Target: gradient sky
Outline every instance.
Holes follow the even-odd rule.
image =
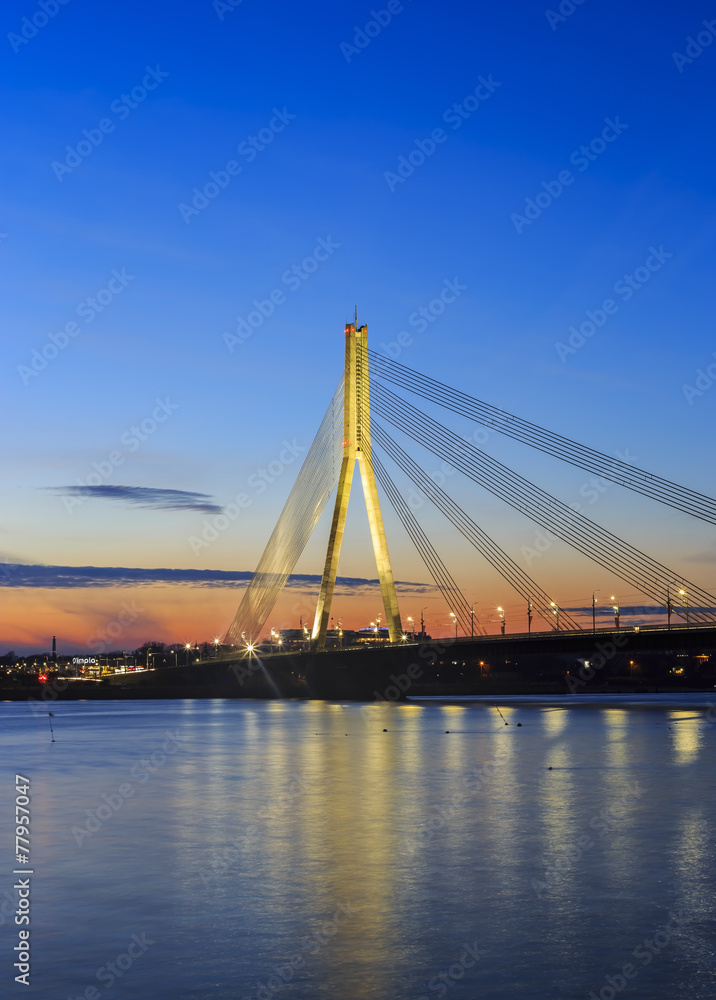
[[[52,4],[47,25],[39,5],[10,0],[3,7],[2,110],[5,152],[0,213],[6,376],[2,398],[8,434],[3,478],[4,648],[42,650],[56,632],[60,651],[79,651],[132,600],[137,613],[116,643],[128,649],[147,639],[199,641],[225,632],[240,597],[241,584],[126,578],[76,585],[57,572],[33,582],[11,565],[252,571],[342,372],[343,328],[356,302],[375,351],[387,351],[403,330],[413,337],[398,360],[512,412],[707,494],[715,494],[714,433],[716,410],[714,110],[716,59],[716,28],[712,3],[586,1],[558,21],[536,0],[508,4],[392,2],[390,22],[357,35],[385,4],[160,2],[99,5],[83,0]],[[528,564],[537,527],[454,475],[449,490],[562,606],[581,606],[616,591],[623,605],[642,603],[638,595],[559,543]],[[716,589],[714,528],[611,486],[585,512],[706,589]],[[522,601],[426,507],[420,519],[490,632],[497,629],[495,606],[507,607],[508,627],[525,627]],[[340,572],[362,580],[342,589],[333,607],[346,626],[363,626],[380,611],[364,513],[354,502]],[[589,474],[491,434],[484,449],[569,503],[578,502]],[[385,514],[396,579],[421,584],[430,578],[387,506]],[[434,590],[401,588],[402,616],[425,614],[432,634],[447,630],[447,610]],[[197,552],[189,542],[216,513],[243,491],[252,502],[216,541]],[[571,328],[613,296],[619,309],[573,353],[559,356]],[[288,590],[269,624],[290,626],[312,615],[315,587]],[[466,289],[423,333],[409,325],[409,317],[455,279]],[[527,226],[519,220],[527,203],[568,169],[573,179]],[[284,298],[243,343],[236,343],[237,324],[278,288]],[[627,301],[613,287],[644,264],[654,246],[664,262]],[[401,182],[389,175],[439,127],[445,139]],[[286,441],[297,455],[260,496],[249,477],[287,454]],[[328,525],[322,523],[296,570],[320,574]],[[241,167],[214,197],[191,201],[231,160]],[[602,135],[607,118],[619,127],[593,161],[570,156]],[[70,488],[84,487],[98,465],[102,495],[69,497]],[[327,243],[316,269],[294,280],[290,270]],[[481,103],[462,120],[451,109],[477,90]],[[433,455],[412,449],[429,472],[441,469]],[[447,414],[444,421],[464,435],[476,427]],[[249,136],[272,140],[252,149]]]

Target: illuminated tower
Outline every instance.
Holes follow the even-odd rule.
[[[351,487],[356,463],[358,461],[390,641],[399,642],[402,630],[395,587],[371,458],[369,377],[368,362],[367,327],[348,323],[345,327],[344,423],[343,432],[343,455],[325,563],[312,634],[315,649],[324,649]]]

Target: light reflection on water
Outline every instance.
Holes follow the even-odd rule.
[[[572,708],[500,703],[503,719],[490,704],[353,705],[238,701],[63,703],[54,708],[57,743],[50,745],[46,718],[34,718],[23,704],[0,704],[4,807],[0,821],[1,843],[11,844],[11,794],[16,770],[31,776],[33,819],[33,985],[25,995],[57,1000],[80,997],[92,984],[107,992],[95,973],[126,951],[133,934],[152,942],[115,981],[110,998],[201,1000],[205,998],[369,998],[584,997],[603,988],[630,960],[638,970],[626,995],[647,998],[703,998],[715,995],[713,955],[716,805],[714,767],[716,727],[703,710],[633,706],[614,704]],[[671,910],[688,920],[646,967],[632,952],[666,925]],[[88,817],[108,800],[122,803],[92,834],[80,832]],[[6,955],[16,930],[6,918],[2,931]],[[116,799],[123,784],[131,787],[130,797]],[[15,864],[6,847],[4,873]],[[465,944],[481,956],[473,965]]]

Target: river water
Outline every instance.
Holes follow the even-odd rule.
[[[26,703],[0,703],[1,994],[56,1000],[166,1000],[309,998],[522,998],[713,998],[716,994],[716,714],[706,696],[505,700],[371,705],[276,701],[61,702],[37,716]],[[30,778],[31,875],[14,876],[14,775]],[[30,987],[14,983],[19,927],[14,924],[18,878],[30,882]]]

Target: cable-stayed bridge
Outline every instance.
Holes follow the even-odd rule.
[[[324,650],[351,488],[357,466],[366,506],[390,644],[405,643],[377,484],[395,511],[464,636],[485,636],[484,628],[389,473],[384,460],[392,461],[526,603],[530,631],[533,617],[548,631],[578,633],[583,627],[505,551],[407,453],[389,432],[389,426],[415,441],[486,490],[659,606],[666,606],[669,624],[683,622],[693,631],[716,625],[716,597],[502,464],[421,410],[421,400],[429,401],[542,452],[700,520],[716,525],[716,500],[555,433],[412,370],[368,349],[367,326],[345,325],[345,370],[290,494],[224,640],[235,647],[253,648],[260,640],[274,606],[334,492],[335,500],[324,568],[311,637],[313,651]],[[527,636],[526,642],[544,644],[546,637]],[[414,397],[414,403],[396,394],[396,387]]]

